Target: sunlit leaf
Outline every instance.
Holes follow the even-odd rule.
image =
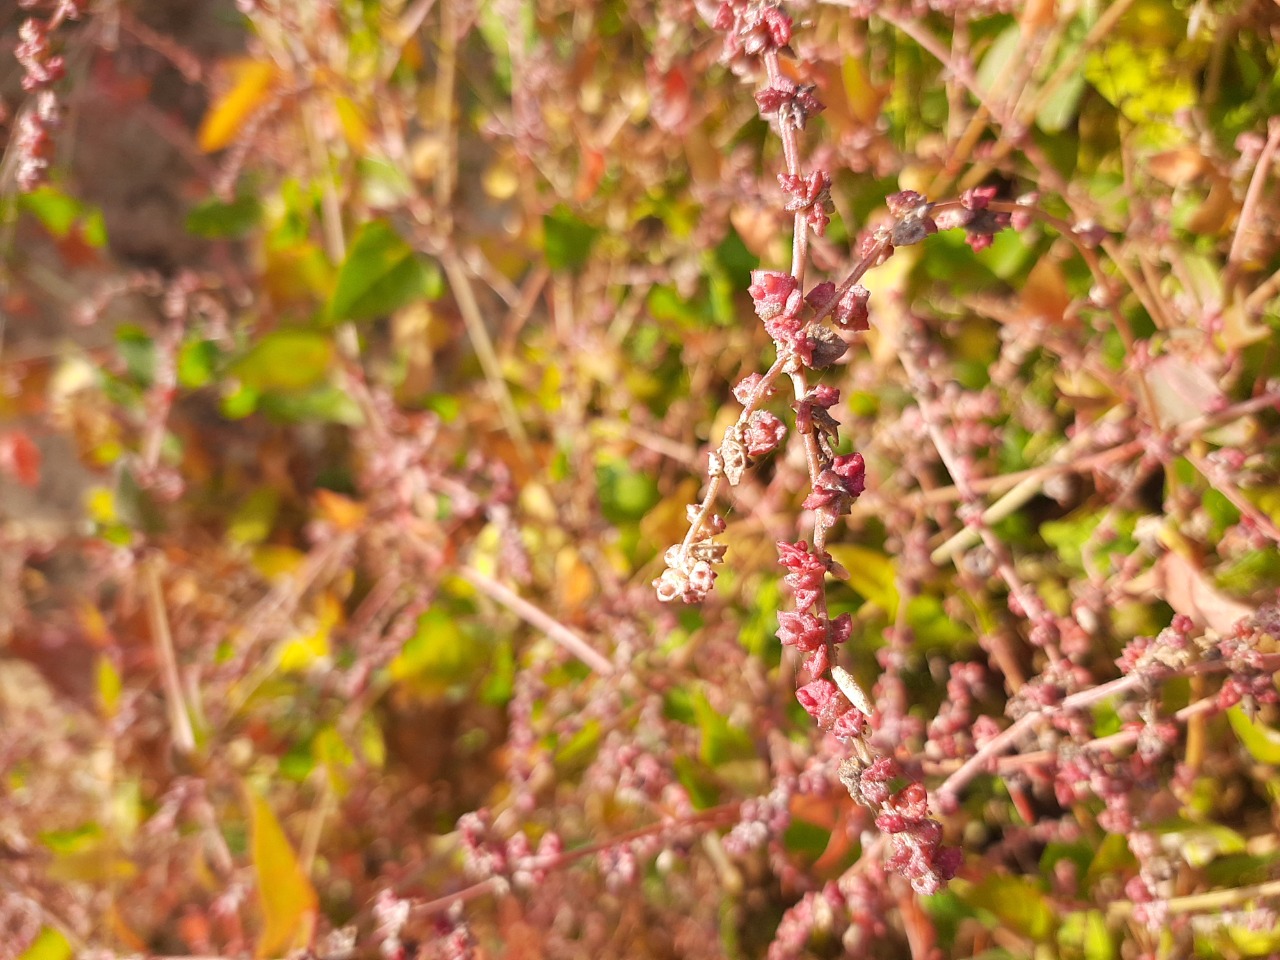
[[[1152,829],[1159,836],[1162,849],[1171,856],[1181,856],[1191,867],[1202,868],[1219,856],[1244,852],[1246,845],[1244,837],[1227,827],[1212,823],[1197,823],[1181,819],[1159,823]]]
[[[1115,939],[1108,929],[1105,914],[1098,909],[1067,914],[1064,918],[1058,933],[1058,940],[1063,960],[1113,960],[1119,955]]]
[[[361,320],[388,314],[418,299],[437,299],[443,291],[443,281],[438,266],[415,252],[386,221],[378,220],[365,224],[355,238],[339,272],[335,288],[328,306],[328,315],[331,320]]]
[[[329,372],[335,353],[333,340],[322,332],[300,329],[280,329],[269,333],[255,343],[246,354],[232,364],[230,373],[255,391],[300,391],[319,383]]]
[[[179,351],[177,362],[178,384],[187,389],[198,389],[211,383],[215,379],[216,368],[221,356],[221,351],[215,342],[203,340],[192,340],[183,344]]]
[[[106,244],[105,224],[100,210],[52,186],[44,185],[20,195],[21,207],[35,216],[52,235],[60,239],[66,239],[76,232],[83,241],[93,247],[100,248]]]
[[[95,684],[99,706],[106,717],[111,718],[116,715],[119,705],[122,689],[122,680],[119,672],[110,658],[104,655],[98,655],[95,672]]]
[[[1261,763],[1274,766],[1280,766],[1280,732],[1250,717],[1239,707],[1232,707],[1227,712],[1228,720],[1239,741],[1253,758]]]
[[[993,875],[959,893],[962,899],[974,906],[993,913],[1004,926],[1037,942],[1042,942],[1050,936],[1055,926],[1055,914],[1052,905],[1036,883],[1024,877]]]
[[[281,825],[267,802],[246,784],[242,789],[250,817],[250,852],[255,871],[259,898],[264,920],[264,928],[259,938],[255,954],[259,958],[278,956],[307,946],[315,925],[318,909],[317,895]]]
[[[849,574],[848,585],[867,601],[876,605],[886,612],[891,619],[896,615],[899,599],[896,583],[896,575],[893,560],[883,552],[859,545],[842,543],[829,545],[827,549],[833,558],[842,565]]]
[[[563,744],[555,752],[555,764],[563,769],[574,770],[584,767],[596,753],[602,734],[602,728],[599,720],[593,719],[588,721]]]
[[[1012,66],[1011,62],[1021,43],[1021,28],[1016,24],[1012,24],[1003,31],[992,43],[983,57],[976,74],[977,85],[989,95],[995,94],[997,84],[1009,75]]]
[[[232,515],[228,524],[227,535],[234,542],[244,545],[256,544],[266,540],[272,531],[279,508],[280,496],[278,491],[269,487],[264,487],[255,491],[244,500]]]
[[[390,664],[390,674],[393,680],[410,682],[412,687],[426,693],[440,693],[453,685],[473,679],[482,669],[487,653],[487,647],[464,631],[459,617],[442,605],[434,606],[419,617],[416,630]]]
[[[22,953],[17,955],[17,960],[71,960],[74,951],[71,945],[66,939],[61,932],[49,927],[43,927],[34,941]]]
[[[215,152],[223,149],[232,143],[248,121],[267,101],[278,76],[276,65],[269,62],[241,58],[227,65],[232,81],[230,88],[213,102],[202,121],[198,134],[198,146],[205,152]]]

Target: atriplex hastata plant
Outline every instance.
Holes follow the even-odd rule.
[[[714,25],[726,33],[725,59],[762,65],[767,84],[755,94],[762,117],[772,119],[782,141],[785,171],[778,175],[787,211],[794,213],[791,272],[755,270],[750,290],[755,310],[775,344],[777,357],[765,373],[750,373],[733,390],[743,409],[709,459],[709,483],[702,501],[689,507],[690,528],[683,541],[667,550],[665,570],[655,583],[660,600],[700,601],[709,593],[726,549],[713,538],[725,529],[725,521],[713,509],[725,485],[736,486],[751,462],[774,451],[788,431],[780,419],[761,406],[775,395],[783,378],[791,384],[796,429],[804,448],[811,490],[801,506],[812,514],[812,541],[778,542],[779,557],[795,599],[795,610],[779,612],[779,640],[801,652],[811,679],[796,691],[799,701],[820,727],[851,747],[854,755],[841,765],[840,776],[854,798],[878,811],[877,825],[892,836],[893,849],[887,863],[908,878],[919,893],[935,893],[957,871],[960,851],[941,846],[941,825],[930,818],[924,785],[907,778],[893,759],[875,754],[866,737],[871,706],[851,676],[835,663],[835,651],[853,632],[850,614],[829,617],[824,578],[845,573],[825,548],[828,532],[864,490],[866,465],[860,453],[836,454],[839,424],[831,411],[839,399],[839,390],[810,381],[810,372],[833,366],[849,347],[838,331],[854,333],[868,329],[868,291],[858,282],[869,269],[889,259],[896,247],[918,243],[941,227],[964,226],[976,247],[990,242],[991,233],[1011,223],[1010,213],[989,210],[994,190],[972,190],[961,201],[938,205],[909,190],[887,198],[894,222],[867,235],[859,245],[860,260],[840,284],[824,281],[805,289],[810,230],[821,237],[829,221],[831,176],[827,170],[803,168],[798,137],[810,117],[824,108],[811,86],[796,83],[781,72],[780,56],[789,50],[793,22],[778,6],[735,2],[720,5]]]

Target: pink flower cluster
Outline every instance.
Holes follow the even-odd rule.
[[[526,889],[544,881],[550,868],[555,866],[563,853],[563,842],[559,834],[549,831],[543,834],[535,851],[527,835],[522,832],[515,832],[505,843],[490,836],[493,820],[486,809],[464,814],[459,820],[457,826],[466,860],[466,868],[469,874],[478,879],[501,877],[517,887]]]
[[[19,117],[13,137],[16,160],[16,181],[22,191],[32,191],[44,181],[53,153],[53,133],[61,122],[61,107],[52,87],[65,76],[65,58],[54,52],[50,36],[64,20],[78,18],[87,4],[82,0],[59,0],[48,21],[30,17],[19,26],[19,40],[13,54],[23,69],[22,89],[35,95]]]
[[[830,212],[835,208],[830,196],[831,178],[827,171],[819,169],[804,175],[778,174],[778,182],[788,197],[784,208],[791,213],[806,212],[805,223],[819,236],[823,236],[830,221]]]
[[[810,553],[807,542],[790,543],[781,540],[777,544],[781,564],[788,570],[783,580],[793,590],[797,610],[779,612],[779,639],[784,646],[792,646],[805,655],[805,664],[813,677],[821,677],[831,667],[831,648],[847,641],[852,633],[852,620],[847,612],[832,620],[823,612],[813,612],[824,596],[824,580],[826,572],[832,568],[833,560],[825,551],[820,556]],[[838,717],[830,716],[831,723],[824,723],[820,716],[827,717],[837,694],[834,684],[824,680],[816,680],[797,694],[807,711],[826,729],[830,729]],[[848,701],[840,696],[847,709]]]
[[[819,283],[806,295],[801,294],[799,282],[793,275],[778,271],[754,270],[749,290],[755,311],[781,354],[785,352],[797,358],[806,367],[822,369],[831,365],[846,352],[849,346],[830,329],[819,325],[819,321],[830,315],[838,326],[856,331],[867,329],[867,291],[858,284],[840,292],[832,282]],[[820,234],[827,223],[827,200],[823,199],[826,187],[817,185],[811,192],[806,180],[800,184],[796,209],[808,209],[807,222]]]
[[[867,763],[854,759],[845,760],[840,767],[840,777],[854,799],[877,811],[876,826],[891,837],[892,851],[885,865],[907,878],[917,893],[928,895],[936,893],[956,874],[962,859],[962,852],[957,848],[942,846],[942,825],[929,816],[927,792],[922,784],[909,778],[896,761],[887,757],[879,757]]]
[[[777,4],[748,0],[727,0],[718,7],[712,25],[726,34],[722,59],[732,61],[743,57],[754,58],[768,51],[777,51],[789,47],[792,35],[792,21]]]
[[[786,77],[780,75],[768,86],[757,92],[755,97],[762,116],[766,118],[777,117],[779,123],[791,126],[799,130],[804,128],[809,117],[815,115],[824,109],[824,105],[813,93],[814,85],[798,84]]]

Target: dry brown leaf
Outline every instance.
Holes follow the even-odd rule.
[[[1051,325],[1061,324],[1071,301],[1064,275],[1056,262],[1047,257],[1042,257],[1030,271],[1021,295],[1019,315],[1023,321],[1041,320]]]
[[[1183,147],[1153,155],[1147,162],[1147,170],[1154,178],[1171,187],[1182,187],[1201,177],[1209,168],[1208,162],[1201,152],[1190,146]]]
[[[1150,366],[1146,379],[1151,390],[1162,429],[1167,429],[1191,420],[1223,405],[1226,398],[1214,377],[1201,365],[1179,355],[1170,354],[1157,358]]]
[[[1205,625],[1221,634],[1227,634],[1240,619],[1254,612],[1249,606],[1226,595],[1209,582],[1203,571],[1180,553],[1168,552],[1155,564],[1156,584],[1162,597],[1176,612],[1190,617],[1199,624]]]

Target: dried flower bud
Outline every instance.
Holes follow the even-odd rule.
[[[784,314],[794,314],[798,309],[801,302],[798,292],[798,281],[789,274],[775,271],[753,270],[752,281],[748,291],[752,298],[757,315],[765,322]]]
[[[756,410],[750,417],[744,431],[744,438],[747,454],[752,457],[764,456],[774,451],[786,434],[786,426],[772,413]]]
[[[805,364],[814,369],[825,369],[836,363],[848,351],[848,344],[837,335],[831,328],[818,325],[807,339],[803,350],[797,350]]]
[[[809,117],[813,116],[822,111],[824,106],[813,93],[815,86],[798,84],[784,76],[779,76],[767,87],[757,92],[755,98],[763,117],[777,117],[780,124],[803,130]]]
[[[847,290],[842,295],[832,315],[833,321],[842,327],[856,331],[864,331],[869,329],[869,312],[868,307],[869,291],[860,284],[855,284]]]

